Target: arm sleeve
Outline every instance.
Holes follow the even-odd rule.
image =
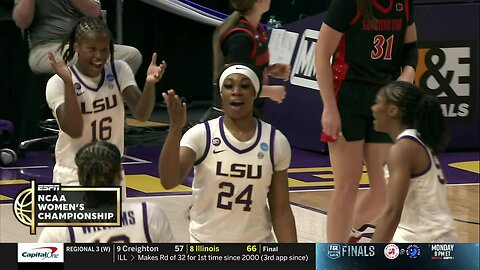
[[[241,31],[231,33],[227,38],[222,45],[222,49],[225,57],[225,64],[238,62],[241,63],[254,64],[251,58],[251,52],[252,54],[254,44],[251,38],[248,34]]]
[[[418,53],[417,42],[413,42],[411,43],[403,44],[402,52],[401,57],[400,64],[401,62],[401,67],[407,66],[407,65],[412,67],[415,71],[418,63]]]
[[[281,171],[289,168],[290,167],[291,157],[291,148],[289,143],[286,137],[285,137],[283,133],[278,130],[276,130],[274,145],[274,171]]]
[[[203,154],[205,150],[206,146],[206,130],[203,123],[196,125],[188,130],[183,136],[180,143],[180,147],[187,147],[191,149],[195,152],[196,156],[196,160],[198,160]]]
[[[115,66],[115,70],[117,74],[117,77],[122,93],[124,89],[125,89],[129,86],[134,85],[138,87],[133,72],[130,67],[125,61],[121,60],[115,60],[114,63]]]
[[[330,5],[327,15],[324,21],[324,23],[336,30],[336,31],[344,33],[355,16],[357,12],[356,1],[354,0],[333,0]]]
[[[48,105],[51,109],[55,118],[57,118],[56,113],[57,108],[62,104],[65,102],[65,97],[64,92],[65,86],[63,80],[57,75],[53,75],[48,81],[46,87],[46,98]]]
[[[153,203],[147,203],[147,209],[149,229],[151,236],[152,242],[157,243],[171,243],[175,242],[171,228],[169,222],[165,213],[157,204]]]

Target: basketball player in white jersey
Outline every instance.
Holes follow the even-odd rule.
[[[290,206],[287,171],[290,164],[291,154],[290,146],[285,136],[269,124],[253,117],[254,100],[258,96],[261,86],[259,77],[251,68],[244,65],[234,64],[225,69],[221,74],[218,83],[224,111],[224,115],[193,127],[186,132],[182,139],[182,129],[186,122],[186,107],[172,89],[163,95],[170,118],[170,128],[160,156],[159,169],[162,185],[168,189],[178,186],[193,167],[195,175],[192,186],[193,191],[193,203],[190,213],[190,242],[297,242],[297,237],[294,217]]]
[[[436,98],[427,94],[413,84],[405,82],[397,81],[389,84],[382,88],[377,95],[375,103],[372,107],[374,119],[374,128],[379,131],[387,132],[394,141],[387,162],[388,174],[387,203],[382,215],[378,219],[372,242],[426,243],[437,242],[458,242],[458,238],[447,200],[446,181],[436,155],[446,146],[447,141],[446,126],[440,105]]]
[[[59,242],[68,243],[86,243],[90,242],[107,243],[117,242],[132,243],[132,242],[141,243],[175,242],[174,240],[167,217],[161,208],[154,203],[138,202],[123,202],[122,205],[121,227],[49,227],[44,229],[41,234],[38,241],[46,243],[55,243]],[[96,186],[98,187],[119,185],[121,180],[121,155],[119,149],[114,145],[105,141],[96,141],[83,146],[78,152],[75,158],[78,169],[79,180],[82,186]]]
[[[100,18],[84,17],[77,24],[68,38],[62,45],[69,46],[64,55],[63,60],[57,61],[50,52],[49,59],[56,74],[48,82],[46,92],[47,101],[60,127],[59,137],[56,144],[55,155],[56,162],[53,173],[53,182],[60,183],[64,185],[78,185],[77,170],[74,161],[74,157],[79,148],[92,141],[99,140],[112,142],[124,153],[124,123],[125,119],[124,100],[136,119],[144,121],[150,118],[155,102],[155,83],[160,80],[166,67],[165,61],[160,66],[156,66],[157,56],[153,54],[151,63],[147,71],[145,86],[142,93],[138,88],[132,70],[123,60],[107,61],[108,57],[113,58],[113,41],[107,25]],[[71,60],[76,53],[79,59],[75,65],[68,67],[65,63]]]

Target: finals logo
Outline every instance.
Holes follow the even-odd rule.
[[[327,256],[331,259],[337,259],[341,257],[341,246],[338,244],[329,244],[328,247],[328,251]]]
[[[63,187],[58,184],[37,184],[33,179],[29,187],[22,191],[17,195],[13,204],[13,212],[18,221],[24,225],[30,227],[30,234],[36,234],[36,227],[82,226],[121,226],[120,220],[121,216],[121,187]]]
[[[330,259],[337,259],[341,257],[371,257],[375,256],[375,245],[353,244],[355,245],[349,244],[345,245],[335,244],[328,244],[327,255]]]

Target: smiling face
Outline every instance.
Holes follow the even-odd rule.
[[[233,73],[228,76],[224,81],[222,86],[221,93],[223,109],[226,115],[233,119],[238,119],[246,117],[252,117],[253,113],[253,106],[256,94],[254,86],[249,78],[243,74]]]
[[[91,77],[95,77],[99,76],[104,66],[110,55],[110,49],[109,47],[110,39],[108,35],[104,33],[96,32],[87,32],[74,44],[75,51],[78,55],[78,60],[77,65],[81,72],[86,75]]]

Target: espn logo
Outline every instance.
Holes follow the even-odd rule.
[[[45,192],[54,191],[60,191],[60,185],[58,184],[38,184],[37,189],[37,191]]]
[[[456,42],[454,43],[438,42],[427,43],[419,44],[419,60],[417,68],[415,81],[419,86],[430,94],[437,97],[441,104],[444,116],[448,118],[452,118],[473,120],[475,111],[477,110],[477,81],[474,72],[477,68],[477,62],[476,49],[473,45],[473,42]]]

